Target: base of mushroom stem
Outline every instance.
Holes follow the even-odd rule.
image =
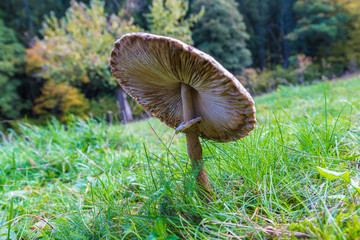
[[[198,192],[200,197],[208,202],[212,202],[213,200],[214,195],[211,189],[211,187],[206,173],[204,167],[200,165],[200,169],[195,166],[193,166],[193,168],[197,173],[196,179],[198,187]]]

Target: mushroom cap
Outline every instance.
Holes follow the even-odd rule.
[[[124,90],[148,111],[169,126],[176,129],[184,121],[181,94],[181,84],[186,84],[191,87],[192,99],[196,116],[201,117],[202,121],[198,123],[198,127],[194,130],[196,134],[204,138],[222,142],[234,141],[248,135],[254,128],[256,123],[254,102],[251,96],[236,78],[211,56],[191,46],[173,38],[145,33],[130,33],[124,35],[115,42],[111,55],[110,64],[112,73]]]

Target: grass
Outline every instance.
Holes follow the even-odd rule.
[[[236,142],[223,144],[202,139],[206,168],[216,196],[213,203],[205,204],[198,198],[192,170],[187,159],[184,135],[174,135],[174,131],[155,119],[124,125],[108,126],[104,123],[92,120],[76,120],[63,125],[55,120],[49,121],[45,128],[24,123],[18,125],[20,133],[10,130],[2,136],[3,140],[0,144],[0,239],[244,239],[295,239],[299,238],[322,239],[360,239],[360,219],[359,196],[353,188],[339,179],[331,181],[320,176],[317,166],[336,171],[350,171],[352,177],[360,179],[360,120],[360,78],[291,88],[282,86],[276,92],[256,98],[258,124],[255,130],[247,137]]]

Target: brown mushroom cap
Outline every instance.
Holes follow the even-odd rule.
[[[111,55],[110,63],[112,73],[126,92],[153,115],[171,127],[176,129],[183,121],[183,114],[181,94],[181,84],[186,84],[192,87],[192,99],[196,115],[202,119],[194,130],[201,137],[223,142],[233,141],[246,136],[253,130],[256,122],[254,102],[250,95],[237,79],[212,57],[205,53],[176,39],[145,33],[130,33],[123,36],[115,42]]]

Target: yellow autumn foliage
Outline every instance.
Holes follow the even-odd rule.
[[[42,95],[35,100],[36,104],[33,108],[34,113],[38,114],[44,117],[56,116],[59,120],[65,121],[70,113],[83,117],[84,117],[86,112],[89,108],[89,103],[83,94],[79,92],[77,88],[73,87],[66,83],[57,83],[54,81],[47,81],[44,85],[41,91]]]
[[[89,82],[95,79],[103,79],[106,83],[115,84],[108,67],[109,57],[114,41],[122,35],[126,33],[140,31],[141,29],[133,24],[132,18],[126,16],[124,12],[107,16],[104,9],[104,2],[99,0],[92,0],[89,6],[81,2],[71,1],[71,5],[64,18],[59,19],[52,15],[46,18],[43,29],[43,39],[37,39],[32,47],[26,51],[27,73],[32,75],[36,74],[44,78],[58,82],[68,82],[75,85]]]
[[[190,18],[185,18],[186,14],[188,11],[188,2],[183,0],[153,0],[152,5],[150,9],[150,13],[146,14],[148,20],[150,31],[155,34],[163,35],[173,37],[192,45],[193,41],[191,37],[191,32],[190,28],[195,20],[196,20],[203,14],[202,12],[197,15]]]

